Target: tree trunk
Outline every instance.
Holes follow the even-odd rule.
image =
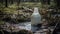
[[[57,7],[60,8],[60,0],[56,0],[57,4]]]
[[[48,0],[47,3],[47,4],[51,4],[50,3],[51,0]]]
[[[7,0],[5,0],[5,7],[8,7],[8,3]]]
[[[17,6],[19,6],[20,2],[20,0],[17,0]]]
[[[11,0],[11,4],[13,4],[13,0]]]

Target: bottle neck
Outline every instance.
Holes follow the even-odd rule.
[[[38,8],[36,6],[34,9],[34,13],[39,13],[38,10]]]

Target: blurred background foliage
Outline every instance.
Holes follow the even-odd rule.
[[[9,17],[3,16],[6,15],[11,16],[9,18],[13,19],[17,22],[20,21],[24,21],[30,19],[30,17],[33,12],[34,11],[30,11],[33,10],[34,7],[38,7],[39,9],[40,14],[42,15],[42,19],[46,19],[50,21],[54,20],[52,18],[53,13],[54,14],[56,14],[60,13],[59,10],[60,6],[59,2],[60,0],[32,0],[34,1],[30,0],[0,0],[0,15],[1,13],[0,18],[1,20],[5,20],[4,19]],[[13,15],[15,15],[16,18],[15,19]],[[4,15],[2,15],[3,13]],[[27,8],[28,8],[28,9],[27,10]],[[32,10],[29,10],[30,9]],[[50,10],[51,9],[53,10]],[[12,17],[13,17],[14,18],[12,18]]]
[[[51,25],[55,25],[55,24],[60,22],[60,0],[0,0],[0,25],[3,24],[7,23],[5,22],[12,23],[19,23],[28,21],[32,20],[30,19],[31,17],[32,12],[33,14],[33,9],[34,7],[38,7],[39,9],[39,13],[41,14],[42,20],[44,19],[48,22],[49,26]],[[24,30],[22,30],[17,33],[19,34],[28,34],[26,33],[30,34],[34,34],[30,31]],[[45,22],[44,21],[44,23],[45,23]],[[15,33],[15,32],[14,31],[14,33]]]

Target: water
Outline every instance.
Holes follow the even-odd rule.
[[[24,26],[24,29],[29,30],[31,30],[31,22],[23,22],[25,23],[21,23],[17,24],[20,26]]]
[[[26,22],[24,23],[20,23],[17,25],[22,26],[20,25],[25,26],[23,27],[27,30],[32,30],[34,32],[39,28],[35,25],[31,25],[31,22]]]
[[[31,22],[21,22],[23,23],[16,24],[6,23],[6,25],[2,28],[5,30],[9,32],[10,32],[12,31],[8,28],[11,27],[13,29],[12,32],[17,32],[22,29],[29,30],[33,31],[34,33],[38,28],[38,27],[34,25],[35,26],[31,25]],[[5,27],[6,26],[8,27]]]

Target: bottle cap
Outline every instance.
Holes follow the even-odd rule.
[[[36,6],[34,9],[34,13],[38,13],[38,8]]]

